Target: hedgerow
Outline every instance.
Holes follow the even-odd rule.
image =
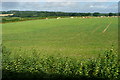
[[[120,71],[119,73],[120,66],[118,63],[118,53],[117,51],[112,49],[110,50],[105,51],[105,53],[99,55],[97,58],[93,59],[84,59],[84,60],[72,58],[66,57],[60,57],[59,55],[56,57],[57,56],[39,57],[38,58],[37,51],[33,51],[33,55],[25,58],[19,54],[18,55],[17,57],[11,58],[10,56],[13,54],[12,51],[9,50],[4,47],[3,48],[2,52],[3,56],[3,60],[2,64],[3,72],[3,79],[17,79],[26,78],[33,79],[31,78],[42,79],[78,79],[98,79],[103,79],[118,80],[120,79],[120,75],[119,77]]]

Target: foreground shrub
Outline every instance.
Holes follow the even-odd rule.
[[[9,56],[13,53],[12,52],[5,48],[3,50],[3,79],[11,79],[18,78],[16,79],[26,78],[33,79],[31,78],[42,79],[85,79],[83,80],[88,79],[107,79],[116,80],[120,79],[119,72],[120,65],[118,63],[118,55],[116,51],[112,49],[107,51],[106,50],[104,54],[100,54],[97,59],[88,59],[84,60],[71,58],[67,57],[59,57],[50,56],[42,58],[43,57],[39,58],[36,51],[33,51],[33,55],[32,57],[28,57],[26,58],[20,55],[16,57],[12,58]]]

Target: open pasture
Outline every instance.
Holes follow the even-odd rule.
[[[118,25],[117,18],[61,18],[59,19],[52,19],[36,20],[20,22],[8,23],[3,24],[3,46],[4,44],[2,51],[3,58],[2,62],[3,76],[2,78],[6,80],[16,79],[27,79],[31,80],[35,78],[35,79],[40,80],[57,80],[67,80],[105,80],[103,79],[110,80],[119,80],[120,78],[119,73],[119,69],[120,65],[117,63],[119,62],[118,57],[117,51],[118,33]]]
[[[3,29],[3,45],[10,49],[14,52],[16,53],[19,49],[26,50],[27,50],[28,54],[26,54],[26,55],[30,55],[28,51],[32,51],[29,49],[36,49],[42,55],[54,55],[59,54],[63,56],[76,57],[85,57],[89,58],[94,57],[100,53],[102,53],[107,49],[111,48],[112,44],[117,50],[118,32],[118,25],[117,18],[103,17],[105,18],[81,18],[77,17],[79,18],[67,18],[53,19],[35,20],[19,22],[10,23],[6,23],[2,25]],[[21,52],[21,55],[25,55],[23,52],[22,54]],[[20,55],[20,54],[16,54],[19,55]]]

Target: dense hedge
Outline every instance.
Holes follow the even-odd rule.
[[[15,58],[12,58],[10,57],[13,53],[9,50],[4,47],[3,48],[2,52],[3,54],[3,79],[8,79],[6,80],[13,79],[17,79],[15,80],[22,79],[26,79],[24,78],[33,79],[35,78],[36,80],[39,79],[43,80],[46,79],[55,80],[55,79],[59,80],[63,79],[61,80],[67,79],[71,80],[75,79],[88,80],[105,80],[103,79],[110,80],[120,80],[120,75],[119,77],[120,71],[119,73],[120,66],[118,63],[118,55],[116,51],[112,49],[107,51],[106,50],[104,54],[100,54],[97,59],[84,59],[86,60],[77,59],[66,57],[60,57],[58,54],[58,57],[54,56],[43,57],[39,58],[38,56],[38,52],[37,51],[33,51],[32,56],[31,55],[26,57],[24,56],[19,55],[21,54],[15,53],[18,55],[13,57]]]
[[[18,22],[18,21],[37,20],[37,19],[45,19],[48,18],[48,19],[52,19],[52,18],[58,18],[54,16],[49,16],[49,17],[23,17],[23,18],[22,17],[1,17],[2,21],[1,21],[2,23],[8,23],[8,22]],[[62,18],[66,16],[60,16]],[[67,17],[67,16],[66,17]]]

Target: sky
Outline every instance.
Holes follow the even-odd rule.
[[[120,0],[0,0],[0,1],[5,2],[118,2]]]
[[[2,0],[1,5],[2,3],[2,9],[0,9],[1,10],[7,11],[9,10],[13,10],[28,11],[54,11],[69,12],[99,12],[103,13],[118,12],[118,1],[120,0]]]

